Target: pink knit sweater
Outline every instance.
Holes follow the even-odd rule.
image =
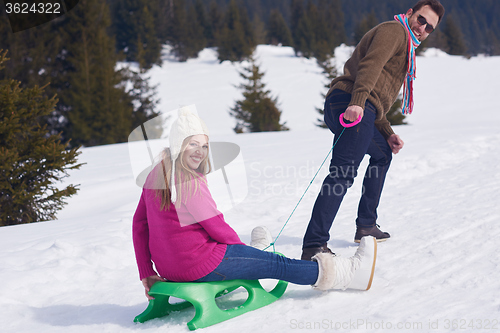
[[[160,210],[160,199],[155,197],[154,191],[149,189],[143,189],[139,203],[133,218],[133,240],[140,279],[157,274],[168,280],[180,282],[191,281],[201,278],[214,270],[221,262],[225,253],[227,244],[243,244],[236,233],[224,220],[222,213],[218,210],[205,182],[200,181],[200,186],[194,195],[176,210],[173,204],[168,210]],[[154,263],[156,270],[152,268]]]

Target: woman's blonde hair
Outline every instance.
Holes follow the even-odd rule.
[[[199,188],[199,181],[206,182],[206,179],[198,174],[199,172],[204,176],[211,171],[211,167],[209,159],[209,150],[207,150],[207,155],[196,170],[191,169],[183,162],[183,155],[192,136],[188,136],[182,143],[180,152],[175,161],[175,183],[177,195],[176,206],[182,202],[188,200]],[[161,199],[161,210],[169,210],[172,203],[171,196],[171,184],[170,184],[172,168],[172,161],[170,148],[165,148],[162,153],[161,159],[159,164],[155,169],[155,191],[156,197]]]

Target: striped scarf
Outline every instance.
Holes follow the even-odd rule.
[[[407,74],[404,82],[403,91],[403,99],[402,114],[411,114],[413,110],[413,81],[416,77],[416,62],[415,49],[419,46],[421,42],[417,39],[412,31],[409,26],[408,20],[405,14],[394,15],[394,19],[402,24],[405,28],[408,34],[408,63]]]

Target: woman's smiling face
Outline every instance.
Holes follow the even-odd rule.
[[[197,170],[202,162],[208,157],[208,139],[206,135],[201,134],[199,135],[195,135],[189,138],[189,140],[185,149],[182,156],[184,164],[193,170]]]

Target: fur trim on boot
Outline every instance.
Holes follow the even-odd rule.
[[[318,263],[319,271],[318,278],[316,282],[313,286],[313,288],[318,289],[323,291],[333,289],[335,282],[335,269],[336,269],[334,261],[335,256],[330,253],[318,253],[311,258]]]
[[[319,271],[317,282],[312,286],[316,289],[322,290],[339,289],[344,290],[348,288],[360,290],[366,290],[370,289],[374,273],[377,251],[377,244],[374,236],[362,237],[359,247],[353,257],[348,258],[344,258],[327,253],[317,253],[312,259],[318,262]]]

